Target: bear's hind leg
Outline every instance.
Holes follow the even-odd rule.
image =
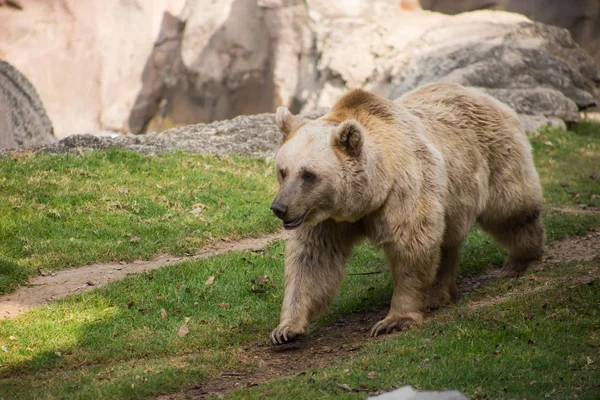
[[[461,244],[454,244],[450,245],[444,244],[441,249],[441,257],[435,281],[430,288],[428,296],[428,308],[435,309],[446,306],[456,301],[458,294],[456,279],[459,266]]]
[[[520,213],[512,217],[499,220],[495,218],[480,218],[479,222],[483,230],[489,233],[497,242],[508,250],[508,257],[502,269],[501,273],[503,277],[518,277],[525,273],[529,266],[533,263],[542,260],[544,239],[544,229],[541,217],[541,208],[534,208]]]

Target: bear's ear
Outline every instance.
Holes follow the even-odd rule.
[[[333,133],[331,139],[332,145],[351,156],[356,157],[361,153],[364,141],[364,132],[362,127],[356,120],[350,119],[340,124]]]
[[[285,106],[279,106],[276,111],[276,123],[283,136],[282,143],[288,140],[290,133],[295,125],[299,122],[289,111]]]

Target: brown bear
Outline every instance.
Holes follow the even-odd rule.
[[[272,343],[279,344],[307,331],[310,320],[329,307],[343,279],[345,262],[356,244],[367,237],[375,247],[383,249],[394,285],[389,314],[372,328],[371,335],[375,336],[422,321],[424,310],[450,304],[457,296],[456,280],[460,247],[475,222],[509,252],[503,270],[503,276],[517,277],[542,256],[544,233],[541,217],[543,198],[538,176],[533,163],[532,150],[515,114],[508,106],[477,90],[455,84],[439,83],[418,88],[393,102],[362,90],[354,90],[343,96],[325,116],[313,121],[296,119],[284,106],[277,109],[276,122],[284,137],[275,159],[277,177],[280,188],[271,208],[285,228],[293,231],[286,248],[284,297],[279,325],[271,334]]]

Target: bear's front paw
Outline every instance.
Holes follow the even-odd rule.
[[[298,333],[292,331],[289,326],[280,326],[272,331],[270,335],[271,342],[275,345],[279,345],[284,344],[289,342],[293,339],[297,337]]]
[[[387,334],[392,332],[395,330],[401,330],[415,324],[420,322],[411,317],[391,317],[389,316],[384,319],[376,323],[373,327],[370,332],[370,337],[376,337],[381,334]]]

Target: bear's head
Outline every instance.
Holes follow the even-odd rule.
[[[286,229],[294,229],[304,224],[314,225],[331,218],[336,221],[351,221],[356,219],[352,212],[366,195],[366,178],[364,162],[365,133],[362,126],[356,120],[350,119],[340,123],[324,119],[309,121],[302,121],[293,116],[286,107],[279,107],[276,113],[276,122],[283,136],[283,140],[275,160],[279,191],[270,208],[281,221]]]

